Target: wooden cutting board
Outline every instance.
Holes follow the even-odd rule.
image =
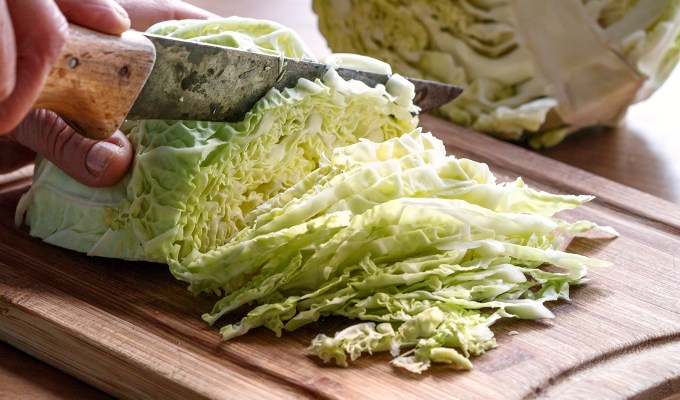
[[[13,225],[13,213],[20,191],[0,194],[0,339],[118,397],[159,399],[242,398],[396,399],[401,398],[517,399],[524,398],[617,398],[658,399],[680,393],[680,207],[541,156],[534,152],[459,128],[435,118],[425,117],[422,125],[445,141],[451,153],[487,163],[500,178],[523,177],[530,186],[555,192],[593,194],[598,198],[584,207],[561,215],[567,219],[587,219],[616,228],[622,236],[613,240],[605,234],[571,240],[567,250],[614,262],[613,268],[590,269],[590,282],[572,291],[572,301],[552,304],[556,319],[537,321],[504,321],[493,326],[499,347],[473,360],[474,370],[465,372],[438,365],[418,376],[390,367],[388,354],[363,357],[345,369],[323,364],[305,349],[317,332],[332,333],[347,324],[345,320],[330,318],[279,338],[263,328],[228,342],[220,342],[217,327],[208,327],[199,316],[212,307],[213,299],[192,296],[162,265],[93,258],[45,244]]]

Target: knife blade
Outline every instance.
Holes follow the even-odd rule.
[[[268,55],[214,45],[153,35],[145,35],[154,44],[156,51],[156,61],[150,76],[128,115],[129,119],[175,119],[236,122],[240,120],[272,87],[279,90],[294,87],[301,78],[310,80],[321,79],[331,67],[320,63]],[[462,90],[458,87],[436,82],[407,78],[416,88],[415,104],[424,112],[437,108],[459,95]],[[347,68],[335,67],[338,74],[346,80],[353,79],[361,81],[372,87],[388,83],[389,75]]]
[[[300,78],[312,80],[323,77],[333,67],[342,78],[359,80],[372,87],[387,83],[391,75],[340,67],[334,67],[315,62],[261,54],[209,44],[130,31],[119,37],[102,34],[72,24],[69,28],[69,38],[60,59],[51,70],[35,107],[53,110],[78,132],[85,136],[100,139],[110,136],[125,119],[157,119],[223,121],[238,122],[272,87],[281,90],[295,86]],[[425,80],[406,78],[414,84],[416,93],[414,103],[424,112],[437,108],[458,96],[463,90],[456,86]]]

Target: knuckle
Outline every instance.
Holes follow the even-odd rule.
[[[69,35],[68,30],[68,24],[65,18],[60,15],[55,24],[50,35],[48,40],[50,41],[49,45],[47,46],[48,50],[46,57],[50,60],[56,60],[60,54],[67,41]]]
[[[7,100],[12,93],[14,89],[14,85],[8,80],[3,79],[0,83],[0,102]],[[0,107],[2,107],[1,103]]]

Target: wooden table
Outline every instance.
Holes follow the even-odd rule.
[[[677,106],[680,101],[680,71],[677,71],[662,89],[649,100],[633,107],[621,127],[617,129],[583,132],[570,137],[561,146],[540,152],[545,155],[680,205],[680,129],[677,122]],[[108,395],[21,352],[0,341],[0,399],[106,399]],[[317,53],[322,54],[328,51],[322,38],[316,29],[314,16],[309,9],[307,0],[260,0],[256,1],[232,0],[227,2],[206,0],[195,0],[192,2],[222,15],[237,15],[273,19],[295,28]],[[25,182],[20,175],[12,175],[13,182],[7,182],[7,176],[0,180],[0,190],[7,190],[16,182]]]

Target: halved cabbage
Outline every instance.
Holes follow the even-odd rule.
[[[617,124],[630,104],[645,99],[662,84],[676,64],[680,55],[680,1],[604,0],[313,0],[313,7],[319,17],[319,27],[333,51],[365,54],[386,61],[400,74],[457,84],[465,88],[461,96],[442,108],[441,114],[457,123],[507,139],[528,140],[536,147],[556,145],[568,134],[584,126]]]
[[[417,124],[417,109],[413,104],[414,86],[396,74],[387,84],[371,88],[358,81],[345,81],[331,69],[322,80],[310,81],[302,78],[295,87],[282,91],[272,90],[238,123],[183,121],[129,121],[125,127],[136,153],[131,173],[118,185],[109,189],[92,189],[79,184],[44,159],[36,170],[34,184],[21,200],[17,212],[17,221],[21,222],[24,216],[32,234],[52,244],[97,256],[165,262],[167,258],[180,259],[194,252],[205,252],[225,243],[245,226],[244,220],[249,212],[268,199],[296,183],[317,167],[320,155],[363,138],[380,141],[411,131]],[[148,32],[246,49],[250,51],[309,59],[314,57],[295,32],[274,22],[232,17],[226,19],[203,21],[170,21],[155,25]],[[385,65],[376,61],[377,68],[384,69]],[[365,67],[371,67],[370,60],[365,59]]]

